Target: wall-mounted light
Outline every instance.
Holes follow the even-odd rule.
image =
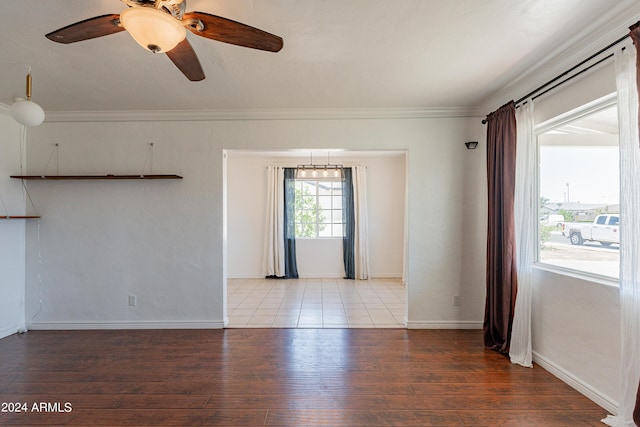
[[[15,120],[26,126],[39,126],[44,120],[45,114],[42,108],[36,103],[31,100],[31,96],[32,80],[30,71],[30,67],[26,79],[26,100],[22,99],[19,99],[11,105],[11,113]]]
[[[465,144],[468,150],[469,149],[475,149],[477,147],[478,143],[477,141],[469,141],[471,142],[466,142]]]

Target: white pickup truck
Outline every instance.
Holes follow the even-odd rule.
[[[563,235],[570,239],[571,244],[576,245],[581,245],[586,241],[595,241],[600,243],[604,246],[608,246],[614,243],[619,244],[620,240],[619,233],[619,214],[608,214],[606,215],[599,215],[594,219],[593,223],[563,223],[561,227]]]

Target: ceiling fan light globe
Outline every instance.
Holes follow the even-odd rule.
[[[142,47],[155,53],[167,52],[171,50],[186,37],[186,31],[183,25],[176,19],[172,16],[166,13],[152,7],[144,7],[134,7],[124,10],[120,15],[120,23],[130,34],[135,41]]]
[[[40,125],[44,120],[45,114],[42,108],[35,102],[28,100],[21,100],[12,104],[11,109],[11,113],[15,120],[21,124],[32,127]]]

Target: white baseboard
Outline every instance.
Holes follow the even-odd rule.
[[[538,353],[534,351],[533,354],[533,361],[565,383],[591,400],[613,415],[618,413],[619,404],[609,396],[602,393],[595,389],[572,374]]]
[[[227,274],[227,279],[263,279],[266,277],[263,275],[256,275],[238,274]]]
[[[1,331],[0,332],[0,339],[1,339],[14,334],[17,333],[17,328],[8,328],[10,329],[5,329]]]
[[[16,324],[2,330],[0,330],[0,339],[4,338],[6,337],[17,333],[26,331],[26,327],[22,324]]]
[[[28,328],[32,330],[104,330],[127,329],[220,329],[224,328],[224,321],[148,321],[128,322],[106,321],[104,322],[32,322]]]
[[[372,274],[370,279],[394,279],[401,280],[403,275],[397,273],[383,273],[379,274]],[[266,277],[258,275],[236,274],[228,274],[227,277],[229,279],[263,279]],[[328,279],[343,279],[343,275],[324,275],[320,276],[310,275],[311,276],[300,275],[300,279],[319,279],[323,278]]]
[[[483,321],[407,321],[407,329],[482,329],[483,325]]]
[[[1,339],[14,334],[18,332],[19,328],[17,326],[13,326],[2,330],[0,330],[0,339]]]
[[[402,278],[402,274],[400,273],[377,273],[373,274],[373,272],[370,276],[371,279],[394,279],[401,280]]]

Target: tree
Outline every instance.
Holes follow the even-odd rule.
[[[540,201],[539,206],[542,207],[540,208],[545,207],[546,204],[549,203],[550,200],[546,197],[542,196],[540,196]]]
[[[542,218],[546,215],[546,211],[544,209],[546,208],[546,204],[549,203],[549,199],[543,196],[540,196],[539,203],[539,217]]]
[[[540,237],[540,249],[544,249],[544,243],[545,243],[550,240],[552,231],[556,230],[556,227],[554,226],[549,225],[541,224],[539,229]]]
[[[301,238],[314,238],[317,236],[316,223],[319,229],[318,232],[324,230],[326,218],[317,203],[316,199],[316,195],[311,193],[309,186],[304,184],[301,186],[296,185],[295,194],[295,211],[296,233],[296,237]]]
[[[571,222],[575,221],[575,214],[574,212],[563,209],[561,209],[557,212],[561,215],[563,215],[565,221],[567,222]]]

